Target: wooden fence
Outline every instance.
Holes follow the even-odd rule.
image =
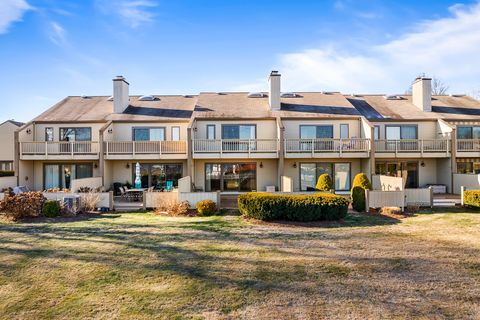
[[[416,205],[426,207],[426,206],[433,207],[433,191],[431,187],[430,188],[418,189],[407,189],[399,191],[366,190],[366,212],[371,208],[394,207],[400,207],[403,211],[405,206],[412,205]]]
[[[215,202],[218,208],[221,205],[220,200],[220,192],[144,192],[144,209],[151,208],[155,208],[163,203],[167,203],[175,201],[186,201],[190,204],[190,208],[195,208],[197,202],[205,200],[211,200]]]

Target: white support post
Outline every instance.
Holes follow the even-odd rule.
[[[135,155],[136,151],[135,153],[136,145],[136,141],[132,141],[132,155],[135,156]]]
[[[465,187],[463,186],[461,186],[461,205],[464,206],[464,197]]]
[[[369,201],[369,190],[367,189],[365,189],[365,212],[367,212],[368,213],[370,208]]]

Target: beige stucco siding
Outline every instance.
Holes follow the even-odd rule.
[[[276,186],[278,189],[277,174],[278,170],[277,165],[277,159],[243,159],[221,160],[213,160],[194,160],[194,175],[195,177],[194,182],[196,187],[201,188],[205,190],[205,164],[210,163],[256,163],[256,168],[257,174],[256,178],[257,186],[257,191],[265,191],[267,186]],[[260,168],[260,163],[263,163],[263,168]]]
[[[333,138],[340,138],[340,124],[348,124],[349,128],[349,139],[354,137],[358,138],[362,137],[360,127],[360,120],[355,119],[335,120],[311,120],[306,119],[302,120],[282,120],[283,124],[285,128],[285,139],[300,139],[300,125],[333,125]]]
[[[53,128],[54,136],[54,141],[60,141],[60,128],[82,128],[86,127],[91,128],[92,141],[99,141],[99,131],[102,126],[104,126],[104,123],[72,123],[50,124],[46,124],[40,123],[42,124],[36,124],[33,129],[34,133],[35,141],[45,141],[45,129],[51,127],[49,128]],[[23,139],[19,141],[24,141]]]
[[[241,120],[229,121],[207,120],[197,120],[195,125],[196,129],[194,132],[194,137],[197,139],[207,139],[207,125],[215,125],[215,139],[222,139],[222,125],[229,124],[233,125],[237,124],[252,125],[256,125],[256,133],[257,139],[277,139],[277,125],[275,120]]]
[[[385,133],[386,129],[385,130],[386,126],[403,125],[415,125],[418,129],[417,133],[418,139],[437,139],[441,137],[438,131],[437,122],[435,121],[403,122],[392,122],[394,121],[386,123],[384,122],[372,122],[372,125],[380,127],[380,139],[386,139]]]
[[[108,133],[108,129],[104,135],[106,141],[133,141],[133,128],[165,128],[166,140],[172,140],[172,127],[180,127],[180,140],[187,140],[187,132],[188,122],[169,122],[167,123],[114,123],[112,126],[112,133]]]
[[[10,122],[4,122],[0,127],[0,161],[14,161],[14,132],[19,128]]]

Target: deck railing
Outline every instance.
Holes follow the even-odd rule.
[[[421,153],[425,152],[429,152],[433,153],[438,152],[442,152],[446,153],[450,151],[450,146],[449,140],[445,139],[402,139],[400,140],[375,140],[375,152],[384,153],[413,153],[417,152]]]
[[[457,151],[464,152],[479,152],[480,150],[480,139],[457,139]]]
[[[148,154],[187,154],[187,145],[185,140],[179,140],[177,141],[108,141],[104,142],[104,146],[105,154],[113,154],[117,155],[121,154],[125,155]]]
[[[368,152],[370,148],[370,139],[354,138],[349,138],[345,139],[285,139],[285,153],[312,153],[333,152],[337,153],[350,152]]]
[[[34,155],[38,156],[59,155],[94,155],[99,153],[99,143],[97,142],[86,141],[68,142],[20,142],[20,151],[21,155]]]
[[[193,139],[193,152],[196,153],[265,153],[278,152],[279,147],[278,143],[278,139]]]

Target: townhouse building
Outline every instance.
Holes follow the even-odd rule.
[[[383,174],[406,177],[408,187],[414,188],[432,184],[444,184],[450,192],[454,172],[475,173],[480,170],[480,102],[464,95],[431,96],[431,79],[423,77],[414,81],[412,95],[381,95],[357,94],[347,95],[336,92],[281,92],[281,74],[274,71],[269,75],[269,92],[206,92],[195,95],[157,95],[129,96],[129,83],[121,75],[113,80],[113,96],[72,96],[64,99],[19,129],[15,136],[16,153],[15,162],[18,184],[37,190],[53,188],[69,188],[73,179],[101,176],[105,189],[111,189],[115,183],[133,183],[136,163],[140,163],[142,187],[152,187],[161,190],[177,185],[179,177],[191,176],[192,190],[231,192],[264,191],[274,186],[277,190],[305,191],[314,187],[318,176],[324,173],[331,174],[337,192],[348,191],[355,173],[364,172],[368,175]]]
[[[12,120],[8,120],[0,124],[0,140],[1,138],[0,146],[1,144],[0,153],[0,176],[9,174],[14,171],[15,148],[14,137],[15,131],[25,124],[23,123]]]

